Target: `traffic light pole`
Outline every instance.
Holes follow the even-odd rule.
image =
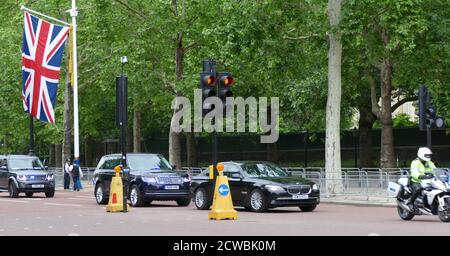
[[[216,127],[216,121],[214,117],[214,123],[212,135],[212,157],[214,176],[214,180],[215,180],[218,174],[217,168],[218,158],[218,141]]]
[[[212,161],[213,165],[214,181],[214,183],[218,174],[217,168],[218,158],[218,151],[217,132],[216,125],[217,121],[214,116],[212,120],[213,125],[212,138]],[[212,60],[204,60],[202,64],[203,72],[209,72],[215,75],[213,76],[217,78],[216,66],[216,62]],[[215,83],[215,91],[218,92],[218,87]],[[212,111],[217,111],[217,108],[214,110]]]
[[[431,140],[431,133],[432,131],[430,126],[428,124],[427,126],[427,130],[426,128],[427,136],[427,147],[430,148],[431,148],[432,141]]]

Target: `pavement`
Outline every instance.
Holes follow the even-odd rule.
[[[396,207],[397,205],[395,199],[385,197],[369,196],[370,197],[364,196],[338,196],[334,197],[330,197],[326,198],[322,197],[321,200],[324,203],[350,205],[373,206],[392,207]]]

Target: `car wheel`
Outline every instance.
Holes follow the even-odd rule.
[[[131,203],[130,205],[133,207],[139,207],[143,205],[143,200],[139,189],[137,185],[135,184],[131,187],[129,195],[129,199]]]
[[[25,193],[26,197],[31,198],[32,197],[34,193],[32,192],[27,192]]]
[[[9,185],[8,189],[9,193],[9,196],[12,198],[17,198],[19,193],[17,188],[14,183],[15,182],[10,182]]]
[[[176,200],[178,206],[180,206],[184,207],[189,205],[190,203],[190,198],[186,198],[182,199]]]
[[[102,205],[107,204],[108,198],[105,194],[105,190],[103,189],[103,185],[102,183],[98,183],[95,188],[95,196],[97,204]]]
[[[268,205],[267,200],[263,193],[260,189],[255,189],[251,192],[249,200],[249,205],[252,211],[257,212],[263,212],[267,210],[268,209]]]
[[[55,191],[54,187],[53,189],[49,190],[50,191],[45,192],[46,197],[50,198],[54,197]]]
[[[204,188],[200,188],[195,191],[194,200],[196,207],[199,210],[207,210],[210,208],[211,204],[211,197],[209,196]]]
[[[316,208],[317,204],[312,204],[314,205],[300,206],[299,207],[300,209],[305,212],[311,212]]]

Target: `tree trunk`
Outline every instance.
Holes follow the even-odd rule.
[[[375,166],[373,161],[372,136],[372,128],[376,118],[373,114],[370,108],[366,106],[361,106],[359,110],[360,115],[359,122],[359,147],[360,163],[360,167],[365,167],[370,168]]]
[[[181,151],[180,138],[180,134],[173,131],[170,125],[169,136],[169,161],[178,168],[181,168]],[[180,82],[183,78],[183,66],[184,54],[185,52],[183,46],[183,32],[177,32],[176,45],[177,45],[175,58],[176,64],[175,70],[176,74],[176,80]],[[178,0],[172,0],[172,5],[174,12],[175,16],[179,16],[178,7]],[[182,2],[182,8],[181,15],[183,19],[185,11],[184,6],[184,0]],[[177,97],[182,95],[181,91],[176,90],[176,95]],[[175,109],[173,114],[177,113],[178,109]]]
[[[171,129],[170,128],[169,137],[169,160],[171,164],[176,166],[177,169],[181,168],[181,153],[180,138],[180,134],[175,132]]]
[[[389,57],[384,59],[382,63],[380,75],[381,81],[381,109],[380,122],[382,126],[381,137],[380,167],[381,168],[390,168],[395,167],[394,141],[393,134],[392,107],[391,108],[392,97],[392,62]]]
[[[329,40],[328,65],[328,95],[326,109],[326,141],[325,156],[326,184],[327,192],[330,196],[342,193],[343,188],[342,183],[340,145],[340,122],[341,88],[341,69],[342,45],[336,33],[341,19],[341,10],[342,0],[328,0],[328,14],[330,23]]]
[[[60,144],[56,144],[55,147],[55,160],[56,166],[54,167],[61,168],[63,167],[62,162],[63,164],[62,159],[62,145]]]
[[[133,120],[133,152],[141,152],[141,112],[136,110],[134,111]]]
[[[186,133],[186,137],[187,157],[187,166],[192,167],[197,167],[197,157],[196,144],[195,133],[193,132],[188,132]]]
[[[127,129],[126,142],[126,152],[133,152],[133,127],[131,125],[127,125]]]
[[[68,72],[66,72],[66,78],[64,94],[64,102],[63,119],[63,123],[64,133],[62,145],[63,149],[62,156],[61,161],[62,159],[62,166],[64,166],[65,161],[71,159],[71,155],[72,143],[71,144],[72,136],[72,129],[73,125],[72,118],[72,107],[73,89],[71,85],[71,74]],[[69,63],[69,58],[67,53],[66,63]]]

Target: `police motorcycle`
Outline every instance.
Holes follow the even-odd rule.
[[[435,169],[436,176],[427,172],[421,181],[421,185],[423,189],[420,195],[416,199],[413,205],[415,206],[411,208],[404,202],[413,195],[410,186],[410,177],[402,177],[398,179],[397,183],[393,182],[389,182],[388,191],[390,197],[397,198],[397,208],[400,218],[404,220],[411,220],[416,215],[437,215],[442,222],[450,222],[450,174],[448,171],[441,169]]]

